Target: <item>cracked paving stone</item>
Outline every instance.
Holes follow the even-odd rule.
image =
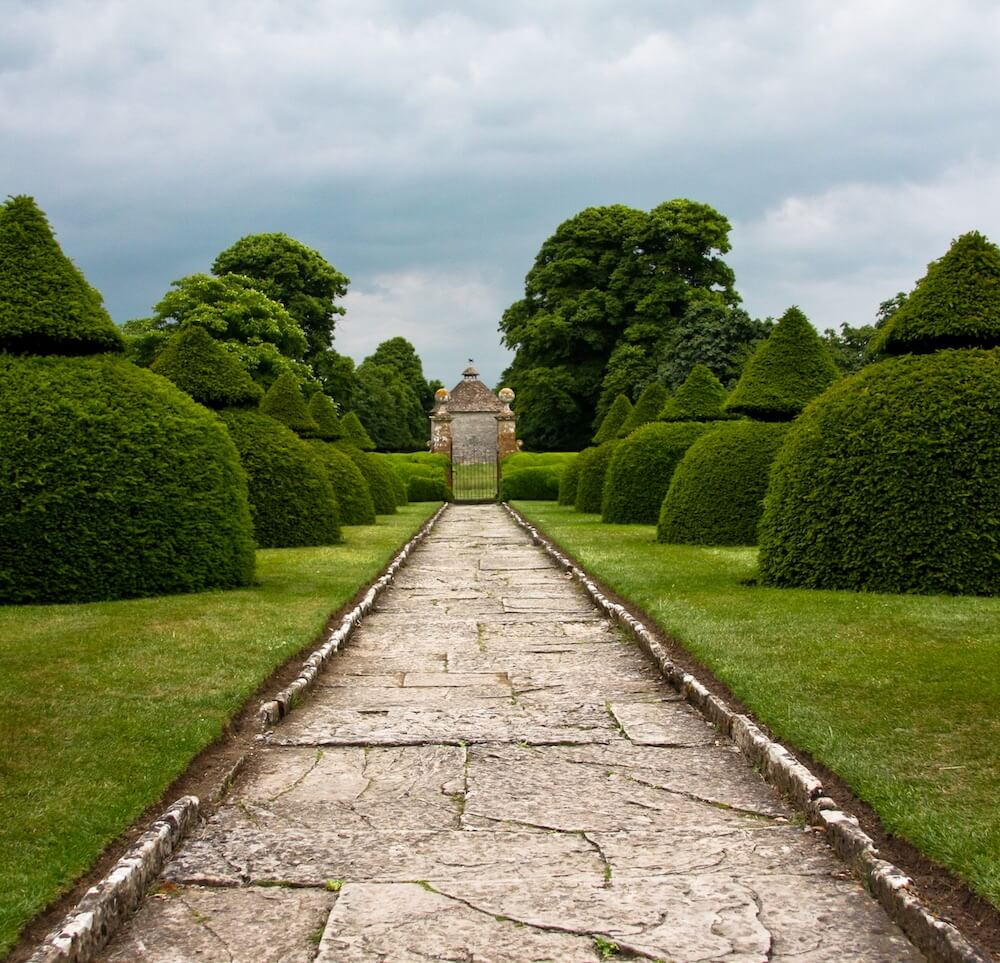
[[[394,708],[435,708],[446,698],[450,709],[485,707],[512,702],[512,691],[510,686],[470,686],[447,688],[446,696],[438,689],[398,686],[368,686],[360,677],[354,686],[316,686],[306,698],[315,709],[343,709],[376,710]]]
[[[278,888],[217,889],[202,887],[167,887],[146,900],[135,917],[96,959],[94,963],[187,963],[194,960],[221,961],[228,963],[312,963],[317,951],[316,940],[326,924],[336,894],[320,890]]]
[[[644,702],[634,703],[613,703],[609,704],[609,710],[628,738],[635,745],[655,747],[712,745],[720,738],[718,730],[687,704],[677,702],[659,703]]]

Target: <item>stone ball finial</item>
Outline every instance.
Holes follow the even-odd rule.
[[[450,398],[450,393],[446,388],[442,387],[435,391],[435,400],[440,403],[447,402]]]
[[[515,398],[515,392],[507,386],[499,390],[498,396],[500,400],[506,404],[510,404]]]

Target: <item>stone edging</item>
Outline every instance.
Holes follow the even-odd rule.
[[[200,803],[196,796],[184,796],[170,806],[135,843],[117,863],[108,875],[88,891],[77,905],[49,935],[30,958],[28,963],[88,963],[106,944],[112,935],[139,906],[148,888],[176,847],[197,821]],[[446,502],[401,549],[355,608],[343,619],[339,628],[330,634],[326,642],[306,659],[298,677],[274,699],[264,703],[258,712],[263,726],[273,724],[285,716],[299,693],[313,684],[320,668],[351,634],[416,546],[424,539],[447,507]],[[239,759],[225,778],[220,795],[246,761],[245,755]]]
[[[257,713],[262,728],[276,724],[289,712],[299,694],[313,685],[323,665],[350,637],[365,615],[371,611],[377,598],[391,582],[396,573],[419,543],[426,537],[448,505],[447,501],[421,528],[399,552],[380,577],[370,587],[363,599],[343,618],[339,627],[330,633],[326,641],[306,659],[297,678],[273,699],[263,703]]]
[[[199,810],[199,800],[193,796],[184,796],[171,805],[132,846],[104,879],[88,890],[76,907],[50,935],[30,958],[29,963],[84,963],[92,958],[139,905],[147,890],[181,839],[195,824]]]
[[[519,526],[585,589],[594,602],[614,621],[627,630],[654,661],[669,684],[735,743],[751,763],[772,783],[805,812],[811,823],[823,829],[827,840],[839,857],[853,868],[866,887],[919,950],[938,963],[991,963],[991,957],[966,939],[956,927],[929,912],[914,891],[912,881],[896,866],[880,858],[874,842],[860,827],[857,818],[839,809],[833,799],[826,796],[821,781],[785,748],[768,737],[748,716],[736,713],[692,675],[674,664],[648,628],[625,607],[606,597],[590,577],[505,501],[503,506]]]

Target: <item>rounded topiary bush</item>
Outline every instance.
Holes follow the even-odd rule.
[[[338,505],[326,470],[308,444],[281,423],[255,410],[229,409],[219,413],[235,443],[248,478],[250,503],[255,535],[260,546],[268,548],[334,544],[341,539]]]
[[[688,543],[712,545],[752,545],[757,543],[757,527],[762,513],[770,466],[788,431],[789,422],[738,421],[718,424],[709,432],[694,441],[677,466],[660,510],[656,541],[668,543]]]
[[[232,442],[219,420],[168,381],[115,356],[46,357],[0,354],[0,505],[0,601],[14,603],[69,602],[136,597],[245,585],[252,581],[254,558],[246,480]]]
[[[408,486],[408,497],[410,502],[426,502],[451,500],[452,496],[443,479],[418,474],[410,475]]]
[[[1000,348],[941,351],[925,355],[906,355],[871,366],[835,385],[810,404],[793,425],[774,463],[760,527],[760,567],[762,579],[772,585],[896,592],[996,594],[1000,591],[1000,449],[997,439],[997,413],[1000,409]]]
[[[346,442],[336,442],[337,446],[351,459],[361,472],[369,488],[376,514],[394,514],[397,510],[396,494],[392,478],[392,469],[370,454]]]
[[[618,439],[604,443],[592,449],[581,452],[576,495],[574,506],[576,511],[581,512],[599,513],[602,509],[604,486],[608,467],[616,448],[621,443]]]
[[[668,423],[654,422],[638,428],[618,445],[610,461],[605,481],[601,511],[603,521],[615,524],[655,524],[674,470],[686,451],[695,440],[713,427],[709,422],[684,422]]]
[[[375,508],[369,488],[364,476],[355,463],[338,447],[322,440],[313,439],[308,444],[325,469],[338,504],[341,525],[367,525],[375,523]]]
[[[567,462],[559,479],[558,504],[570,506],[575,504],[580,468],[580,457],[578,456]]]
[[[386,476],[391,483],[395,499],[395,504],[399,506],[408,504],[407,484],[400,473],[396,471],[392,463],[384,455],[374,454],[370,455],[386,469]]]
[[[529,468],[516,469],[503,473],[500,496],[502,501],[519,500],[557,500],[559,492],[559,472],[552,467],[540,466]]]

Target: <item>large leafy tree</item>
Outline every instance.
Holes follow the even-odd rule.
[[[308,355],[312,355],[330,348],[337,316],[345,313],[344,308],[334,302],[346,294],[350,279],[336,269],[315,250],[282,233],[265,233],[246,236],[219,254],[212,265],[212,272],[218,276],[234,274],[252,278],[257,288],[283,305],[301,327],[308,342]]]
[[[699,292],[714,291],[726,306],[739,303],[732,271],[721,258],[729,249],[729,221],[710,206],[679,198],[645,212],[620,205],[588,208],[562,224],[543,244],[525,281],[525,296],[506,310],[499,325],[506,345],[517,352],[503,379],[518,392],[519,430],[528,447],[572,448],[585,444],[601,403],[602,413],[621,391],[632,395],[655,376],[655,355]],[[546,400],[545,385],[556,393]],[[639,386],[623,384],[634,376]]]
[[[426,425],[427,420],[419,399],[414,391],[396,368],[366,359],[356,370],[357,392],[354,411],[380,451],[403,451],[423,448],[427,432]]]
[[[411,388],[417,396],[424,412],[429,413],[434,403],[433,390],[424,377],[422,362],[413,345],[405,338],[398,336],[379,343],[375,351],[364,361],[394,368]]]

